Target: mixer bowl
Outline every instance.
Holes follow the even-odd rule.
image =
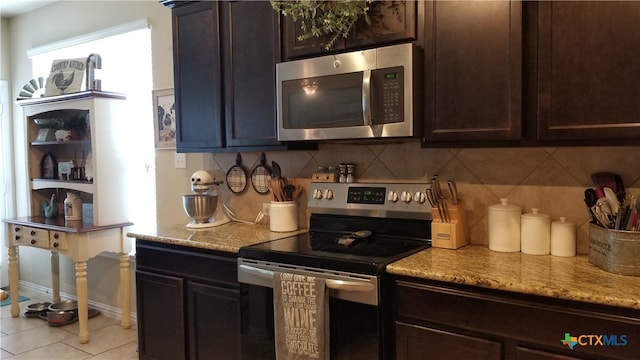
[[[183,207],[188,216],[197,223],[207,223],[209,219],[213,216],[217,206],[218,197],[217,195],[201,194],[191,194],[187,195],[183,195]]]

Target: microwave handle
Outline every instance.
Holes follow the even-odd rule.
[[[330,279],[326,279],[325,282],[326,287],[331,289],[338,290],[350,291],[367,292],[374,290],[374,286],[372,284],[365,282],[349,281]],[[239,270],[256,276],[269,279],[273,279],[274,275],[273,271],[257,268],[243,264],[239,266]]]
[[[363,121],[365,126],[372,126],[371,111],[371,70],[366,68],[363,72],[362,100]]]

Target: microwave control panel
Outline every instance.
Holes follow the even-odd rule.
[[[404,121],[404,67],[395,67],[372,70],[371,75],[371,79],[374,97],[372,100],[373,120],[373,124],[379,124],[396,123]]]

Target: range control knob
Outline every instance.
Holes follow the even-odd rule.
[[[327,188],[324,192],[324,198],[330,200],[334,198],[334,194],[332,190],[328,189]]]
[[[410,203],[412,200],[412,196],[411,192],[406,191],[402,191],[401,196],[401,200],[406,203]]]
[[[426,196],[423,192],[419,191],[417,191],[414,195],[414,200],[419,203],[421,204],[425,202],[426,198]]]
[[[323,197],[322,191],[321,190],[316,188],[313,192],[313,198],[316,199],[322,199]]]
[[[399,198],[398,193],[396,191],[390,190],[392,191],[389,191],[387,199],[392,202],[397,202]]]

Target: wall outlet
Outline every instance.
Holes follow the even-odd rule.
[[[187,165],[186,153],[175,153],[174,162],[174,166],[176,169],[180,168],[184,169],[188,166]]]

